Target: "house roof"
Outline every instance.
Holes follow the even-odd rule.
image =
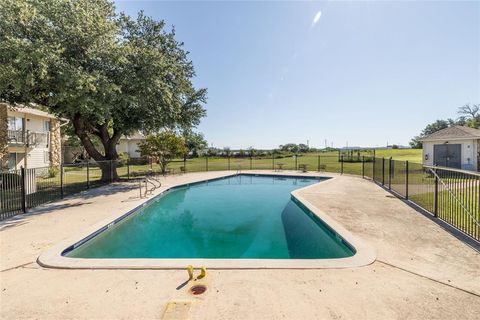
[[[8,110],[14,112],[15,112],[32,115],[43,117],[51,119],[60,119],[65,121],[68,119],[59,118],[56,116],[50,113],[41,110],[36,108],[28,107],[21,105],[17,105],[19,106],[11,107],[13,106],[8,106]]]
[[[119,139],[122,140],[143,140],[145,139],[145,135],[139,132],[136,132],[132,135],[127,136],[123,136]]]
[[[419,141],[447,140],[464,139],[480,139],[480,130],[478,129],[462,126],[457,125],[443,129],[421,138]]]

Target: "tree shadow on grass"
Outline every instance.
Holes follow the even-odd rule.
[[[27,224],[32,217],[57,211],[69,208],[77,207],[92,203],[96,201],[103,201],[98,197],[103,197],[115,194],[123,193],[127,193],[139,187],[133,184],[115,183],[89,189],[71,194],[62,199],[58,199],[54,201],[43,204],[33,208],[29,208],[25,214],[19,214],[7,219],[0,221],[0,232],[10,228]]]

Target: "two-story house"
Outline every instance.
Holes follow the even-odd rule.
[[[47,112],[34,108],[21,106],[13,108],[6,104],[0,102],[0,156],[2,169],[18,169],[22,166],[25,168],[35,168],[53,166],[59,166],[61,159],[61,140],[60,127],[63,120],[58,118]]]

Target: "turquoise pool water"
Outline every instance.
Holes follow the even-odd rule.
[[[337,258],[352,256],[355,252],[335,233],[289,195],[291,191],[322,181],[318,178],[305,178],[241,175],[236,176],[175,188],[158,197],[148,205],[69,252],[65,256],[80,258],[194,258],[253,259],[304,259]]]

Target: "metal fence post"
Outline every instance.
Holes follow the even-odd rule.
[[[297,154],[293,155],[295,156],[295,171],[299,170],[298,169],[298,155]]]
[[[386,185],[385,184],[385,159],[386,158],[382,157],[382,186]]]
[[[227,155],[228,163],[228,170],[230,170],[230,155]]]
[[[114,182],[113,181],[113,160],[110,160],[110,176],[111,180],[110,178],[110,183]]]
[[[186,157],[184,157],[183,165],[184,167],[184,172],[186,173],[187,172],[186,161]]]
[[[127,158],[127,163],[126,161],[127,167],[127,180],[131,179],[130,178],[130,167],[129,158]]]
[[[320,172],[320,163],[321,159],[320,161],[320,155],[318,155],[317,167],[317,171]]]
[[[405,163],[405,170],[406,168],[405,177],[405,199],[408,200],[409,196],[409,163],[407,160]]]
[[[437,217],[438,215],[438,178],[436,173],[436,169],[434,169],[435,182],[434,185],[434,216]]]
[[[275,153],[273,151],[272,154],[272,170],[275,170],[274,166],[275,160],[274,161],[275,157]]]
[[[340,159],[341,161],[341,173],[343,176],[344,168],[344,155],[341,155]]]
[[[389,170],[388,174],[389,172],[388,180],[389,190],[391,190],[391,185],[392,171],[392,167],[393,161],[391,157],[389,159]]]
[[[373,157],[372,172],[372,178],[374,182],[376,181],[375,178],[376,178],[375,174],[376,160],[375,156]]]
[[[22,208],[22,212],[25,213],[26,213],[26,185],[25,180],[26,178],[25,169],[22,165],[21,168],[21,194]]]
[[[206,170],[208,173],[208,154],[206,157]]]
[[[87,158],[87,160],[87,188],[90,188],[90,177],[89,162]]]
[[[252,170],[252,156],[250,156],[250,170]]]
[[[362,156],[362,178],[365,178],[365,156]]]
[[[64,167],[63,162],[60,167],[60,188],[61,198],[64,198]]]

